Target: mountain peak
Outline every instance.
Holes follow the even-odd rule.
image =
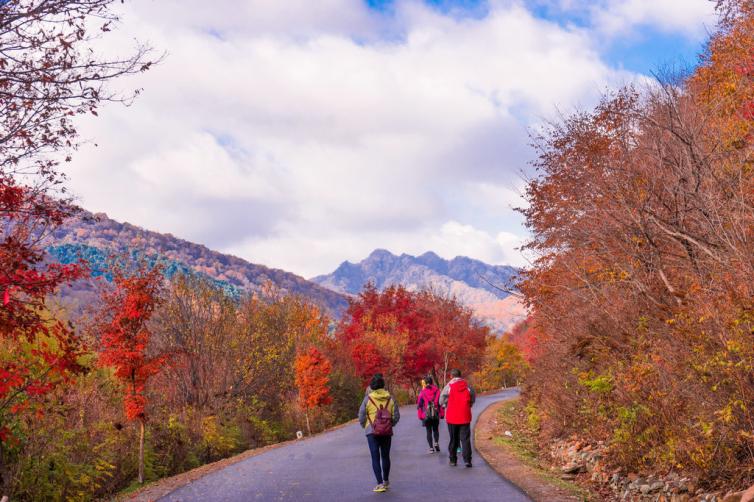
[[[367,259],[378,259],[382,260],[392,258],[396,258],[396,256],[386,249],[378,248],[371,252]]]
[[[505,329],[514,317],[501,310],[501,301],[515,302],[515,298],[508,299],[508,294],[489,284],[507,284],[519,272],[513,267],[488,265],[478,260],[459,256],[449,262],[430,250],[417,257],[405,253],[398,256],[384,249],[377,248],[366,259],[354,264],[344,262],[333,273],[316,277],[312,281],[338,292],[351,295],[358,294],[367,282],[371,282],[380,290],[393,285],[401,285],[411,290],[429,287],[446,294],[455,296],[496,328]]]

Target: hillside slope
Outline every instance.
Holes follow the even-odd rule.
[[[93,214],[84,212],[55,231],[49,238],[48,247],[59,254],[60,246],[77,245],[87,250],[87,254],[95,254],[138,251],[146,256],[157,257],[175,264],[179,268],[185,266],[198,273],[219,281],[230,288],[248,292],[260,291],[267,282],[271,283],[283,292],[302,296],[326,309],[332,314],[339,315],[347,306],[347,298],[343,295],[318,285],[292,273],[255,264],[234,256],[211,250],[205,246],[180,239],[172,235],[149,231],[131,224],[118,222],[109,218],[103,213]]]

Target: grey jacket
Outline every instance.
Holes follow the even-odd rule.
[[[442,407],[447,409],[450,387],[451,384],[461,380],[461,378],[452,378],[446,385],[443,389],[440,395],[439,399],[439,403]],[[476,396],[474,389],[467,382],[467,386],[470,394],[471,399],[470,404],[473,406],[475,402]]]
[[[369,401],[370,395],[377,405],[384,405],[387,401],[387,397],[390,397],[390,402],[389,406],[392,406],[392,424],[396,425],[400,419],[399,407],[391,395],[382,389],[378,389],[365,396],[359,408],[358,416],[360,425],[365,429],[365,435],[373,434],[374,432],[373,428],[367,417],[367,413],[370,412],[372,417],[376,411]],[[371,408],[368,410],[368,406]]]

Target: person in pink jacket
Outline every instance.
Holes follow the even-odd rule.
[[[429,453],[440,452],[439,441],[439,423],[444,414],[444,409],[439,406],[440,389],[434,385],[431,375],[424,378],[426,385],[419,395],[417,401],[417,409],[418,417],[426,429],[427,441],[429,445]]]

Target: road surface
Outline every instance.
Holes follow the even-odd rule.
[[[385,493],[372,493],[375,482],[367,442],[362,429],[357,423],[252,457],[210,474],[178,489],[160,500],[164,502],[225,502],[322,500],[327,501],[433,501],[474,502],[479,501],[514,502],[530,500],[519,489],[501,477],[474,450],[473,469],[465,468],[459,455],[459,466],[453,467],[448,466],[447,447],[448,436],[445,422],[441,422],[440,435],[441,454],[429,454],[424,429],[416,416],[415,407],[403,407],[401,411],[401,420],[395,428],[391,452],[390,490]],[[517,391],[509,390],[493,395],[479,396],[474,407],[474,419],[489,405],[501,399],[515,395]]]

